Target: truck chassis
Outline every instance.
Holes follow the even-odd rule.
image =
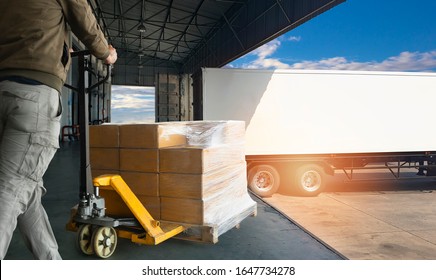
[[[278,155],[246,156],[247,163],[248,183],[250,189],[256,194],[262,197],[269,196],[276,192],[283,183],[286,182],[286,188],[294,194],[304,196],[315,196],[327,188],[327,175],[333,176],[338,172],[345,174],[347,181],[387,180],[374,177],[363,179],[356,175],[363,170],[373,171],[378,170],[386,170],[394,177],[390,178],[395,180],[423,178],[417,177],[404,176],[405,172],[415,169],[426,177],[436,177],[436,151],[432,152],[379,153],[363,154],[330,154],[308,155]]]

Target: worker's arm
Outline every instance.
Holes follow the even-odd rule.
[[[113,64],[117,59],[117,55],[116,51],[112,46],[108,45],[107,41],[91,9],[86,0],[57,0],[61,3],[65,17],[73,32],[85,45],[89,49],[93,55],[109,64]]]

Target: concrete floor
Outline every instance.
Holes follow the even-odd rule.
[[[321,240],[338,251],[348,259],[359,260],[436,260],[436,179],[422,178],[418,180],[393,181],[377,180],[368,182],[350,183],[344,183],[340,175],[331,183],[331,189],[316,197],[295,197],[278,194],[264,200]],[[374,174],[362,174],[367,179]],[[416,171],[410,173],[408,177],[413,178]],[[386,177],[390,174],[382,174],[382,177]]]
[[[141,260],[145,259],[166,260],[302,260],[339,260],[344,258],[339,253],[320,242],[297,226],[280,213],[257,198],[253,197],[258,203],[258,213],[256,217],[249,217],[242,222],[239,229],[233,229],[220,236],[218,243],[213,245],[173,239],[167,241],[157,246],[141,246],[124,239],[120,239],[116,250],[110,259],[121,260]],[[65,226],[68,220],[71,207],[78,203],[79,155],[79,143],[65,143],[57,153],[45,175],[45,186],[49,192],[43,197],[43,203],[50,219],[55,234],[58,241],[60,253],[65,260],[92,260],[98,257],[82,255],[76,247],[77,233],[66,231]],[[19,234],[16,230],[5,259],[14,260],[33,259],[32,255],[26,248]]]

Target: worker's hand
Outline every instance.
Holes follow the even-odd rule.
[[[112,45],[107,46],[109,47],[109,52],[110,52],[108,57],[106,58],[104,62],[107,64],[114,64],[116,62],[117,58],[117,53],[115,47],[114,49]]]

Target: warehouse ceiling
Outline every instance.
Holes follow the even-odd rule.
[[[160,73],[194,73],[202,67],[220,67],[224,65],[331,8],[346,0],[158,0],[89,0],[92,7],[109,41],[117,50],[119,59],[115,67],[114,84],[153,85],[155,74]]]

